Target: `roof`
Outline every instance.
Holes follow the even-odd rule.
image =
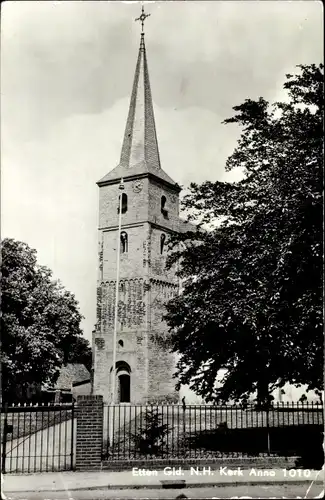
[[[56,383],[55,388],[57,390],[62,390],[71,389],[72,384],[76,382],[80,383],[81,382],[85,382],[90,380],[90,374],[86,367],[82,364],[74,363],[69,363],[62,367],[60,373],[59,377]]]
[[[197,225],[180,218],[179,223],[179,232],[183,233],[190,232],[197,232],[198,230],[198,229]]]
[[[99,185],[103,184],[110,183],[110,181],[116,181],[122,178],[125,180],[129,177],[142,175],[143,174],[148,174],[157,177],[162,180],[173,186],[179,190],[180,188],[163,169],[156,169],[144,161],[143,161],[136,165],[131,168],[127,168],[120,164],[103,177],[98,183]]]
[[[178,189],[178,185],[161,168],[154,114],[146,52],[143,32],[142,33],[132,90],[129,108],[119,164],[99,181],[98,185],[112,181],[136,175],[147,174],[157,177]]]

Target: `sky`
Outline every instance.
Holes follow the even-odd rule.
[[[85,337],[90,340],[96,319],[98,192],[96,182],[117,165],[119,160],[140,38],[140,25],[133,20],[141,14],[141,4],[136,2],[9,1],[2,4],[1,35],[1,236],[22,240],[38,251],[38,262],[52,269],[54,278],[59,279],[77,298],[84,318],[82,325]],[[322,3],[314,1],[201,1],[145,2],[145,11],[150,14],[145,26],[147,54],[162,167],[174,180],[185,187],[194,181],[236,180],[236,172],[225,173],[225,161],[235,148],[240,132],[236,125],[223,125],[223,120],[232,116],[232,107],[242,103],[246,98],[255,99],[261,96],[272,102],[284,97],[282,89],[286,74],[294,72],[296,64],[323,63],[323,20]]]

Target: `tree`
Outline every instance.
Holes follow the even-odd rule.
[[[1,360],[2,364],[2,389],[3,399],[7,400],[16,396],[17,388],[23,395],[26,388],[31,385],[55,382],[62,364],[72,360],[77,361],[76,357],[79,353],[80,358],[88,352],[87,343],[81,336],[80,322],[82,318],[75,297],[58,282],[51,279],[53,273],[47,268],[37,264],[36,251],[32,249],[25,243],[5,238],[2,243],[2,261],[1,266],[2,282],[2,316],[1,320],[2,340]]]
[[[283,387],[286,382],[297,385],[307,384],[309,390],[323,390],[322,262],[323,65],[299,66],[298,74],[288,75],[284,87],[288,94],[288,102],[279,102],[271,105],[261,97],[256,102],[248,99],[242,104],[233,108],[236,114],[223,123],[239,125],[243,130],[235,151],[227,161],[226,170],[240,168],[244,178],[236,183],[218,182],[205,182],[201,185],[191,184],[189,194],[184,198],[183,207],[190,213],[189,220],[199,220],[199,228],[206,223],[211,230],[192,232],[172,237],[172,245],[180,250],[171,253],[169,265],[180,260],[179,275],[184,281],[184,292],[168,303],[166,319],[170,327],[173,350],[180,354],[176,375],[180,384],[190,384],[193,390],[208,400],[225,401],[229,400],[246,401],[253,392],[258,391],[258,400],[265,402],[276,387]],[[215,387],[216,376],[221,367],[227,370],[222,386],[218,391]],[[189,242],[180,249],[179,240]]]
[[[92,369],[92,350],[87,339],[83,337],[76,337],[73,345],[73,349],[69,352],[67,361],[71,363],[80,363],[85,365],[90,373]]]
[[[135,434],[131,434],[136,447],[141,453],[148,455],[161,455],[166,444],[166,438],[171,429],[169,428],[167,423],[163,424],[163,413],[159,411],[159,407],[152,407],[145,410],[140,427]]]

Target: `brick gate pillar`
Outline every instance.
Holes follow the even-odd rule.
[[[76,470],[100,469],[101,465],[102,444],[103,436],[103,397],[99,395],[81,395],[77,397],[76,414],[77,419],[76,442]]]

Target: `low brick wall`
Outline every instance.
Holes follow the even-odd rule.
[[[207,459],[186,459],[156,460],[152,459],[147,461],[143,460],[131,460],[109,461],[104,461],[102,465],[102,470],[114,470],[116,471],[129,470],[135,467],[160,470],[168,466],[175,467],[181,466],[184,469],[190,469],[190,467],[200,467],[209,466],[215,468],[227,466],[229,468],[234,468],[239,467],[242,469],[248,469],[252,468],[261,469],[290,469],[294,468],[298,457],[244,457],[228,458]]]

